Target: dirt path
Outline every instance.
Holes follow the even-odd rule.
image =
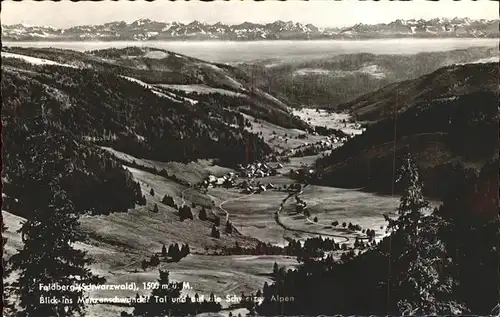
[[[226,221],[230,220],[229,219],[229,214],[227,210],[222,207],[225,203],[226,203],[243,199],[251,196],[255,194],[255,192],[253,192],[253,193],[238,197],[238,198],[226,200],[222,202],[218,205],[218,208],[222,210],[226,215]]]
[[[280,213],[283,209],[283,206],[286,201],[291,197],[295,195],[298,195],[302,193],[302,191],[298,192],[297,192],[289,194],[282,202],[278,210],[275,214],[275,220],[277,224],[285,229],[285,230],[297,232],[311,234],[315,235],[328,236],[336,238],[340,238],[345,240],[346,243],[350,240],[349,237],[347,237],[339,235],[324,233],[320,233],[313,231],[292,228],[284,224],[280,219]]]
[[[184,189],[184,191],[183,189],[181,193],[182,205],[183,206],[185,205],[185,201],[184,194],[187,190],[191,189],[191,187],[188,187]]]

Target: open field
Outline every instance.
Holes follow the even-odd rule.
[[[326,140],[326,136],[313,135],[309,134],[304,131],[297,129],[287,129],[261,119],[257,120],[260,122],[254,122],[255,118],[247,114],[243,114],[244,118],[250,120],[252,126],[246,129],[253,133],[261,134],[266,143],[277,149],[290,149],[298,147],[307,143],[314,143],[322,140]],[[306,135],[307,139],[299,139],[298,135]]]
[[[295,110],[292,112],[303,120],[314,126],[322,126],[333,129],[338,129],[349,135],[355,135],[360,134],[364,131],[359,126],[359,124],[352,122],[352,116],[348,113],[335,113],[329,112],[323,109],[316,109],[302,108],[304,109]]]

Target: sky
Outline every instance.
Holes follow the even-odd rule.
[[[16,2],[2,1],[1,24],[13,24],[42,25],[63,28],[79,25],[100,24],[115,21],[124,21],[129,23],[142,18],[166,22],[173,21],[189,23],[195,20],[212,24],[218,22],[229,24],[238,24],[244,22],[267,23],[279,20],[313,24],[322,27],[348,26],[358,23],[370,24],[391,22],[397,19],[429,19],[439,17],[449,18],[460,17],[468,17],[472,19],[498,19],[499,9],[499,2],[488,0],[464,0],[460,1],[446,0],[435,1],[423,0],[415,0],[406,2],[385,0],[373,1],[345,0],[341,1],[325,0],[315,0],[305,1],[295,0],[283,2],[270,0],[259,2],[240,0],[206,2],[196,1],[174,1],[158,0],[154,2],[131,1],[73,2],[66,0],[59,2],[46,1],[38,2],[29,1]]]

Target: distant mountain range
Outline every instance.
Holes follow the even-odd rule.
[[[175,22],[159,22],[148,19],[140,19],[131,23],[122,22],[112,22],[101,25],[87,25],[61,29],[43,26],[30,26],[21,24],[11,25],[2,25],[2,41],[137,41],[160,40],[229,40],[238,41],[271,40],[355,39],[404,38],[499,38],[499,20],[472,20],[468,18],[459,18],[449,19],[437,18],[429,20],[397,20],[387,24],[383,23],[374,25],[358,24],[350,27],[340,28],[320,28],[313,25],[280,21],[264,24],[246,22],[236,25],[228,25],[221,23],[209,24],[196,21],[186,24]]]

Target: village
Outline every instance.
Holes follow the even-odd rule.
[[[291,184],[288,186],[284,185],[279,187],[270,182],[266,183],[260,181],[256,181],[256,179],[279,175],[278,174],[278,169],[284,168],[282,164],[278,163],[271,167],[268,163],[256,162],[256,163],[244,165],[238,165],[237,172],[230,172],[221,177],[218,177],[214,175],[209,175],[203,179],[203,181],[196,185],[197,188],[204,189],[220,187],[227,188],[239,188],[241,194],[258,194],[270,190],[296,191],[299,190],[300,184]],[[293,169],[290,173],[291,176],[295,176],[313,173],[313,170],[306,169],[304,170],[300,169],[295,171]],[[237,182],[240,178],[241,182]]]

